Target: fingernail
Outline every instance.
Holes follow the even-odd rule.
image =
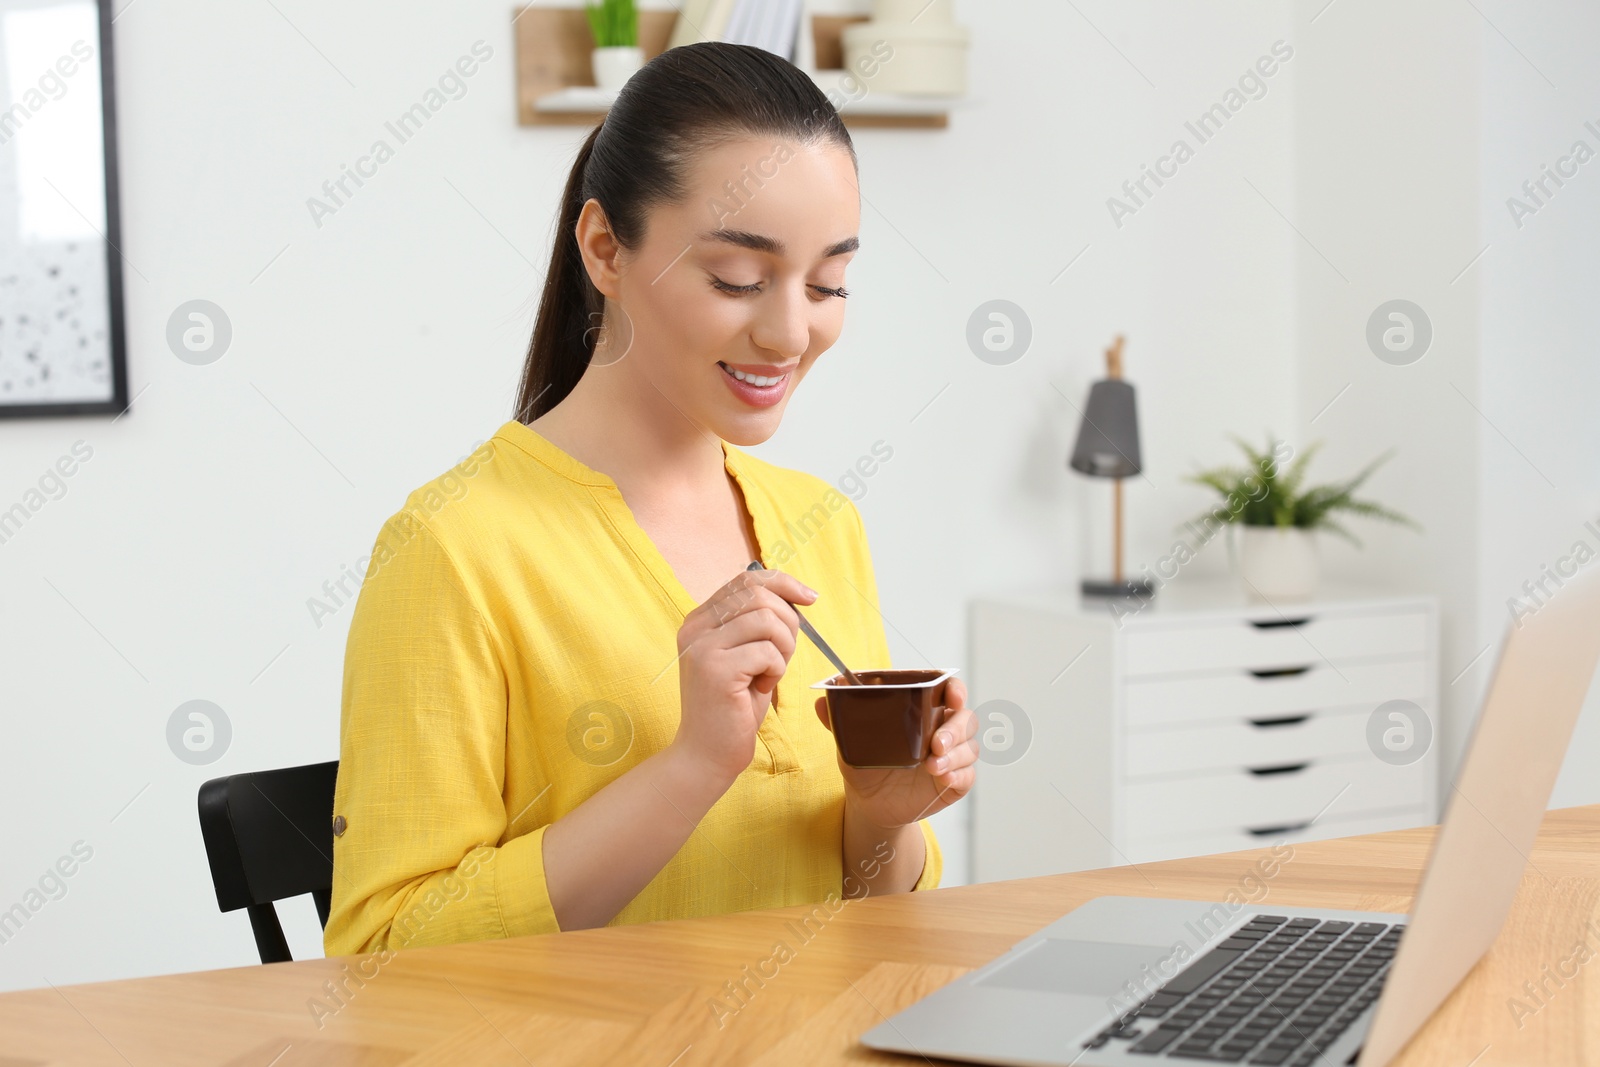
[[[948,768],[948,757],[939,757],[935,763],[935,774],[943,774]]]
[[[806,593],[814,598],[820,595],[817,591],[809,587],[802,584],[801,588]]]

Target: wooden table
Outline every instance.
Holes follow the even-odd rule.
[[[855,1036],[920,996],[985,962],[1068,910],[1098,894],[1160,895],[1219,900],[1233,890],[1265,907],[1314,906],[1403,912],[1411,900],[1433,831],[1425,828],[1298,845],[1272,878],[1261,882],[1254,866],[1265,850],[848,902],[800,927],[808,909],[796,908],[406,951],[391,957],[347,957],[21,992],[0,996],[0,1067],[45,1064],[218,1065],[264,1067],[609,1063],[686,1067],[715,1063],[782,1065],[846,1062],[921,1063],[868,1052]],[[1396,1063],[1484,1067],[1600,1063],[1600,986],[1583,966],[1560,986],[1545,977],[1587,937],[1600,959],[1600,937],[1587,932],[1600,898],[1600,805],[1552,812],[1546,818],[1512,915],[1495,947]],[[1535,1001],[1523,985],[1543,981],[1550,992]],[[339,1002],[328,995],[328,982],[345,984]],[[748,993],[728,995],[742,981]]]

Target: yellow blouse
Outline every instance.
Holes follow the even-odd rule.
[[[339,770],[335,800],[334,877],[324,948],[333,955],[557,931],[541,857],[544,828],[674,739],[679,716],[676,633],[694,602],[628,508],[612,479],[585,466],[521,422],[509,421],[462,463],[419,489],[380,529],[352,617],[344,666]],[[762,725],[754,758],[658,875],[612,921],[612,925],[823,901],[844,894],[841,843],[844,792],[831,735],[815,716],[813,683],[836,672],[803,634]],[[725,466],[742,492],[766,566],[786,570],[821,594],[805,614],[849,664],[891,667],[866,536],[855,504],[817,476],[776,467],[723,442]],[[928,856],[916,890],[936,887],[943,863],[933,831],[922,821]]]

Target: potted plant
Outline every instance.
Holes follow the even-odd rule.
[[[587,0],[585,10],[596,47],[592,54],[592,66],[597,87],[608,90],[619,90],[643,64],[643,51],[638,45],[638,18],[634,0]]]
[[[1377,519],[1421,529],[1411,518],[1373,501],[1355,498],[1355,491],[1393,452],[1386,452],[1348,480],[1302,489],[1307,467],[1322,442],[1312,443],[1282,470],[1279,464],[1293,453],[1284,442],[1270,440],[1267,452],[1258,452],[1240,437],[1233,438],[1250,462],[1249,468],[1226,466],[1198,472],[1185,480],[1217,490],[1224,500],[1199,518],[1202,525],[1219,523],[1237,525],[1241,531],[1239,551],[1240,573],[1249,594],[1261,599],[1303,600],[1313,596],[1319,578],[1315,536],[1321,530],[1343,537],[1359,547],[1362,543],[1337,520],[1344,515]]]

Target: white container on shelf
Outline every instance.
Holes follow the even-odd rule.
[[[872,21],[883,24],[951,25],[953,21],[953,0],[874,0]]]
[[[960,96],[966,93],[969,34],[965,27],[929,21],[926,17],[914,23],[869,21],[845,27],[841,36],[845,68],[857,74],[868,90],[917,95]]]

